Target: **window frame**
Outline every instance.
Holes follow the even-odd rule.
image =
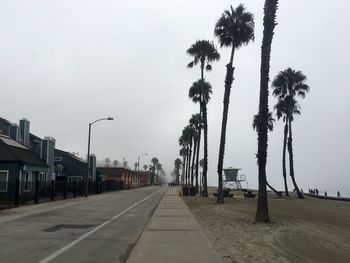
[[[24,174],[24,188],[23,186],[24,192],[31,192],[33,188],[33,179],[32,172],[30,171],[25,171]],[[28,174],[28,179],[27,177]],[[30,181],[29,179],[30,177]]]
[[[3,193],[8,192],[8,185],[9,181],[8,183],[9,175],[9,170],[0,170],[0,173],[2,173],[6,174],[6,179],[5,183],[6,181],[5,187],[6,185],[6,190],[2,190],[0,187],[0,192],[5,192]]]

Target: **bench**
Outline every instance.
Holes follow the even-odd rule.
[[[233,193],[230,193],[230,189],[229,188],[225,188],[224,190],[223,188],[224,197],[233,197]],[[217,197],[218,196],[218,192],[214,193],[212,194]],[[217,189],[216,191],[218,191]]]
[[[256,195],[251,192],[253,191],[248,191],[244,192],[244,197],[247,198],[255,198]]]

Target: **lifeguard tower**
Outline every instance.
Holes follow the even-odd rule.
[[[246,176],[241,174],[242,175],[238,175],[238,171],[242,169],[238,168],[233,168],[232,167],[228,168],[224,169],[223,168],[225,177],[223,181],[225,189],[226,188],[241,190],[242,189],[241,182],[247,181],[246,180]]]

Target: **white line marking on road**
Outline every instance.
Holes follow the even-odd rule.
[[[157,191],[151,194],[145,198],[138,202],[121,212],[117,214],[110,219],[99,225],[93,229],[81,236],[65,246],[53,253],[49,256],[45,258],[38,262],[39,263],[47,263],[51,261],[78,243],[94,233],[113,221],[114,220],[127,212],[138,205],[142,203],[159,191],[158,189]]]

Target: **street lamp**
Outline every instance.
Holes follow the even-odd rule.
[[[88,142],[88,146],[87,161],[87,169],[88,167],[86,182],[85,197],[88,197],[88,190],[90,174],[90,145],[91,131],[91,127],[94,123],[105,120],[115,120],[111,117],[106,117],[108,118],[104,118],[98,119],[90,123],[89,124]]]
[[[140,157],[146,155],[148,155],[148,153],[146,153],[138,155],[138,173],[140,169]]]

